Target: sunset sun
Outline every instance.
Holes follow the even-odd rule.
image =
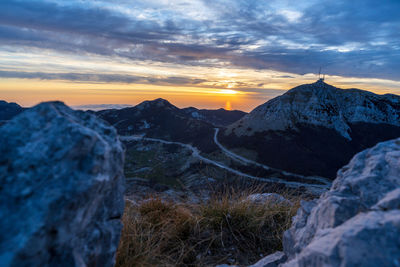
[[[223,89],[225,90],[221,90],[217,93],[228,95],[234,95],[238,94],[238,91],[233,90],[229,89]]]

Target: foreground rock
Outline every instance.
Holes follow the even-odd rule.
[[[124,191],[123,170],[123,149],[114,129],[91,115],[70,109],[60,102],[41,104],[21,114],[0,128],[0,249],[0,261],[2,266],[112,266],[119,239],[121,227],[120,218],[123,212],[123,195]]]
[[[292,226],[284,235],[284,251],[289,261],[279,266],[400,266],[400,138],[395,140],[381,143],[356,155],[347,166],[341,169],[330,191],[322,195],[319,200],[312,202],[303,202],[294,219]]]

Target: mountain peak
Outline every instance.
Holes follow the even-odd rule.
[[[300,85],[258,107],[238,122],[230,126],[228,131],[232,130],[238,135],[251,135],[255,132],[259,132],[271,130],[276,130],[297,129],[297,125],[302,124],[307,124],[334,129],[347,139],[351,141],[351,129],[350,124],[361,122],[368,123],[380,123],[400,126],[400,97],[393,95],[378,95],[371,92],[355,89],[340,89],[326,83],[321,79],[314,83]]]
[[[173,105],[168,101],[162,98],[158,98],[153,100],[148,101],[144,101],[150,104],[151,105],[155,105],[159,107],[176,107]]]
[[[158,104],[168,105],[172,105],[170,102],[162,98],[158,98],[149,102],[152,102]]]
[[[326,84],[323,78],[319,78],[315,83],[315,84],[320,85],[325,85]]]
[[[25,109],[13,102],[7,102],[3,100],[0,100],[0,121],[7,120],[11,119],[12,118],[17,115]]]
[[[337,88],[327,83],[322,79],[320,79],[316,81],[316,82],[308,84],[303,84],[295,87],[289,90],[286,94],[289,93],[294,92],[298,93],[299,92],[318,91],[325,90],[343,90],[338,88]]]
[[[150,108],[155,108],[153,107],[161,108],[178,109],[168,101],[162,98],[158,98],[154,100],[145,101],[136,106],[139,110]]]
[[[330,84],[326,83],[324,79],[321,78],[319,79],[315,82],[310,85],[312,85],[316,88],[320,88],[322,89],[329,88],[340,89],[338,88],[337,88]]]
[[[14,102],[9,102],[2,100],[0,100],[0,106],[4,107],[5,106],[21,107],[20,108],[22,107]]]

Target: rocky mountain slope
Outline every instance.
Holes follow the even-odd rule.
[[[327,84],[321,80],[313,84],[307,84],[296,87],[281,96],[277,97],[258,107],[242,119],[230,126],[228,130],[234,132],[237,136],[246,135],[251,135],[257,132],[272,130],[276,130],[284,131],[290,129],[297,129],[298,124],[308,124],[333,129],[348,140],[352,139],[351,125],[357,123],[365,123],[384,124],[400,126],[400,96],[390,94],[384,95],[379,95],[366,91],[355,89],[343,90]]]
[[[122,226],[120,221],[124,208],[124,178],[123,174],[124,156],[123,147],[119,140],[115,129],[92,115],[81,111],[73,111],[59,101],[41,104],[20,114],[0,128],[0,212],[0,266],[113,266]]]
[[[379,95],[369,92],[356,89],[343,90],[327,84],[321,80],[315,83],[298,86],[260,106],[234,124],[230,125],[220,139],[223,143],[232,148],[245,148],[257,152],[259,161],[274,167],[306,175],[319,175],[334,178],[337,170],[347,162],[354,154],[379,142],[395,138],[400,136],[400,97],[395,95]]]
[[[253,266],[257,267],[268,266],[314,266],[399,266],[400,245],[399,241],[400,231],[400,139],[393,140],[381,143],[356,155],[349,163],[339,171],[330,191],[322,195],[319,200],[308,202],[302,202],[301,207],[294,218],[291,228],[284,235],[284,253],[280,252],[267,257]]]
[[[92,113],[107,121],[115,127],[120,135],[145,135],[149,137],[161,138],[167,140],[176,141],[193,144],[205,151],[212,151],[217,148],[212,142],[214,127],[223,127],[229,125],[242,118],[246,113],[238,110],[230,111],[223,109],[214,110],[198,109],[193,107],[181,109],[173,105],[166,100],[160,98],[152,101],[146,101],[136,106],[120,109],[108,109],[97,111],[88,111],[88,113]],[[25,109],[15,103],[9,103],[0,100],[0,126],[8,120],[22,112]]]
[[[96,113],[99,117],[107,121],[115,127],[120,135],[144,135],[148,137],[160,138],[165,140],[176,141],[193,144],[204,152],[215,150],[216,146],[213,142],[213,135],[215,126],[212,122],[225,124],[239,117],[242,113],[238,112],[222,111],[198,110],[193,108],[184,109],[180,109],[170,103],[166,100],[160,98],[152,101],[146,101],[136,106],[131,108],[104,110]]]

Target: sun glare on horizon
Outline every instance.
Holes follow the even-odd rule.
[[[225,105],[225,109],[229,111],[232,110],[232,106],[230,101],[227,101]]]
[[[229,95],[234,95],[238,94],[238,91],[233,90],[229,89],[225,89],[221,90],[217,93]]]

